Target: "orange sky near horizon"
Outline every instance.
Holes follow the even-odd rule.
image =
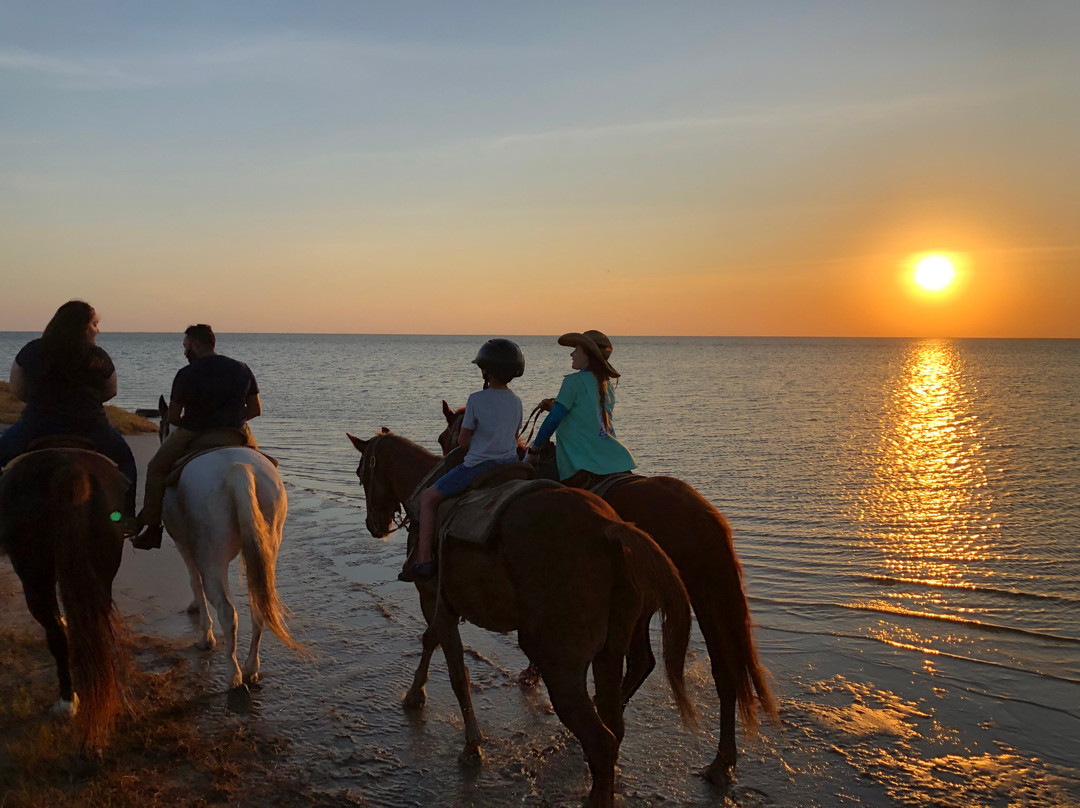
[[[105,331],[180,331],[191,322],[210,322],[221,332],[549,334],[595,328],[617,335],[1080,338],[1080,245],[1073,234],[1080,193],[1080,52],[1071,33],[1080,29],[1080,4],[903,4],[854,8],[843,1],[726,9],[719,4],[613,10],[567,6],[564,18],[534,8],[428,4],[421,16],[388,6],[323,8],[309,15],[242,1],[229,9],[196,0],[175,18],[147,6],[115,19],[60,0],[42,0],[56,11],[0,11],[0,262],[0,331],[40,331],[60,303],[78,296],[96,305]],[[935,250],[964,257],[953,285],[932,295],[910,283],[912,257]]]

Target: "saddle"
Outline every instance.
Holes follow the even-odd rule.
[[[207,429],[199,433],[192,441],[189,447],[191,451],[179,458],[173,466],[166,478],[166,487],[171,487],[178,484],[181,474],[186,465],[199,456],[224,448],[245,447],[249,446],[247,435],[242,429],[223,428]],[[254,447],[250,448],[267,458],[275,467],[279,466],[279,460]]]
[[[31,441],[25,452],[15,457],[5,466],[0,471],[8,470],[24,457],[35,452],[48,450],[90,451],[101,455],[115,464],[111,459],[104,455],[92,440],[80,435],[63,434],[40,437]]]
[[[509,469],[507,475],[497,476],[484,487],[472,486],[463,493],[446,498],[439,506],[436,536],[438,543],[450,538],[475,544],[484,545],[490,543],[499,519],[507,506],[517,498],[537,490],[562,486],[554,481],[513,476],[514,472],[522,474],[518,469]],[[531,476],[532,468],[524,464],[506,464],[512,466],[524,466]],[[486,475],[480,475],[477,480],[481,482]],[[502,471],[501,467],[491,471]]]
[[[437,512],[436,545],[448,537],[480,545],[489,544],[499,518],[507,505],[515,499],[531,491],[562,485],[556,481],[535,479],[535,470],[527,463],[504,463],[478,475],[464,492],[448,496],[440,502]],[[459,447],[442,459],[418,484],[405,504],[406,515],[414,525],[419,523],[420,497],[423,490],[452,468],[462,463],[468,451]]]
[[[595,482],[590,485],[586,489],[602,498],[613,489],[629,483],[646,479],[645,475],[639,475],[630,471],[625,472],[619,472],[602,476]]]

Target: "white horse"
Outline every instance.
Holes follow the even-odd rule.
[[[260,664],[259,651],[263,627],[268,627],[288,647],[300,651],[304,650],[291,636],[285,622],[285,610],[276,593],[275,568],[287,512],[287,495],[275,465],[260,452],[248,447],[221,448],[195,457],[184,467],[177,485],[166,490],[163,507],[163,523],[188,567],[193,598],[187,612],[199,614],[201,635],[196,646],[207,651],[216,645],[208,604],[212,603],[221,623],[232,667],[230,688],[258,681]],[[252,625],[250,653],[241,669],[236,655],[237,617],[229,589],[228,565],[241,553],[247,578]],[[162,440],[169,434],[168,420],[164,412],[159,433]]]

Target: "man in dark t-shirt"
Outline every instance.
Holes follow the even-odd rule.
[[[258,385],[250,369],[243,362],[215,353],[216,338],[209,324],[199,324],[186,328],[183,344],[185,356],[190,364],[177,372],[172,385],[167,417],[173,429],[148,464],[143,508],[137,519],[144,529],[132,541],[137,549],[151,549],[160,547],[162,535],[161,514],[165,490],[165,481],[174,463],[187,453],[192,443],[199,434],[209,429],[236,429],[245,433],[247,445],[258,448],[246,422],[262,413]]]

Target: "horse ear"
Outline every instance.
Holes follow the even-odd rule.
[[[453,410],[450,407],[444,398],[442,401],[442,408],[444,416],[448,424],[452,423],[455,415]]]
[[[390,434],[391,430],[383,425],[380,430],[381,435],[382,434]]]
[[[159,399],[158,406],[159,412],[164,416],[168,411],[168,407],[167,403],[162,395],[159,395]]]
[[[353,444],[356,449],[362,453],[365,449],[368,442],[358,438],[348,433],[346,433],[348,437]]]

